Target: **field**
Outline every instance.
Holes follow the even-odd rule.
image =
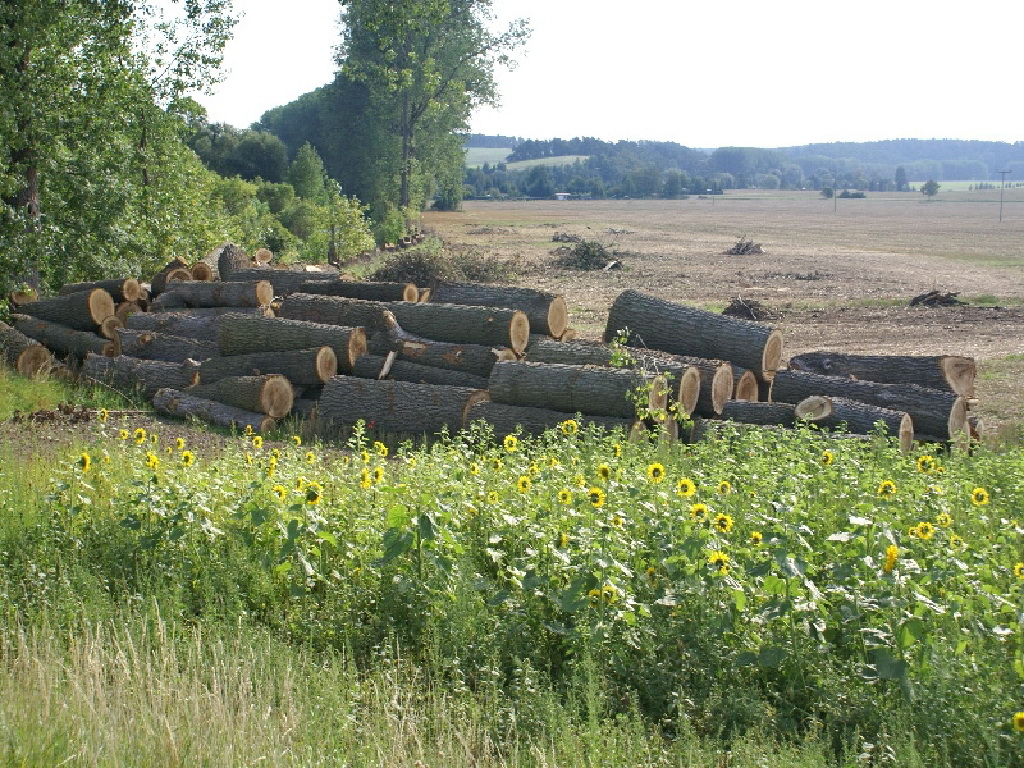
[[[465,165],[471,168],[480,166],[486,163],[491,165],[504,162],[508,156],[514,149],[510,147],[503,148],[485,147],[471,147],[466,150],[466,156]]]

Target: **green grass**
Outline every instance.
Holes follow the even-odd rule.
[[[0,365],[0,420],[9,419],[16,411],[25,414],[40,410],[54,409],[58,404],[71,404],[83,407],[116,409],[126,407],[128,400],[100,385],[84,386],[74,385],[59,378],[45,377],[30,379],[19,375],[8,368]]]
[[[506,162],[508,155],[512,153],[513,148],[471,147],[466,149],[466,156],[465,165],[470,168],[479,167],[486,163],[492,165]]]

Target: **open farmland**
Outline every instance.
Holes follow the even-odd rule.
[[[736,297],[758,300],[778,313],[788,355],[818,349],[870,354],[964,354],[978,358],[980,410],[989,428],[1024,418],[1019,386],[1024,363],[1024,189],[1006,189],[1003,222],[998,222],[999,190],[943,194],[928,202],[918,192],[832,202],[812,192],[735,192],[719,198],[674,201],[466,202],[461,213],[427,213],[426,222],[447,240],[514,262],[521,284],[566,293],[575,326],[588,338],[600,336],[611,301],[624,289],[634,288],[668,299],[719,310]],[[605,272],[568,271],[554,267],[552,235],[563,231],[603,243],[618,254],[624,269]],[[967,307],[907,307],[911,298],[932,289],[957,292]],[[723,255],[743,235],[763,245],[764,255]]]

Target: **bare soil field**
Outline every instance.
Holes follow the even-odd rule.
[[[718,198],[660,201],[469,202],[457,213],[426,213],[425,224],[446,240],[513,263],[519,284],[565,293],[573,323],[586,338],[597,338],[603,330],[607,309],[619,292],[632,287],[660,297],[719,311],[736,297],[760,302],[778,314],[774,324],[785,332],[787,356],[815,349],[874,354],[962,354],[978,359],[980,411],[988,428],[1024,421],[1024,243],[1024,189],[1008,189],[1000,223],[998,190],[975,193],[948,193],[927,201],[917,192],[854,200],[825,200],[815,193],[732,193]],[[615,252],[622,270],[588,272],[556,268],[554,234],[567,233],[600,242]],[[958,293],[966,307],[908,307],[912,297],[933,289]],[[737,256],[723,254],[744,235],[763,245],[764,254]]]

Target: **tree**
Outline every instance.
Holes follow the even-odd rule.
[[[931,198],[937,195],[940,185],[933,180],[929,180],[921,186],[921,193],[930,198]]]
[[[391,182],[385,200],[371,201],[377,209],[421,207],[432,183],[442,177],[458,177],[458,186],[461,190],[462,140],[455,134],[467,131],[469,115],[477,105],[496,103],[495,66],[508,64],[508,54],[526,40],[528,32],[525,22],[517,20],[501,33],[490,32],[491,0],[342,0],[344,30],[339,56],[343,76],[366,87],[369,98],[368,110],[377,121],[363,124],[383,126],[379,134],[370,136],[371,154],[382,170],[397,172],[397,191]]]
[[[296,194],[300,197],[308,200],[321,202],[325,200],[328,180],[323,161],[311,144],[306,143],[299,150],[289,169],[288,179]]]
[[[901,165],[895,169],[895,179],[896,191],[899,192],[907,191],[909,187],[906,169]]]

